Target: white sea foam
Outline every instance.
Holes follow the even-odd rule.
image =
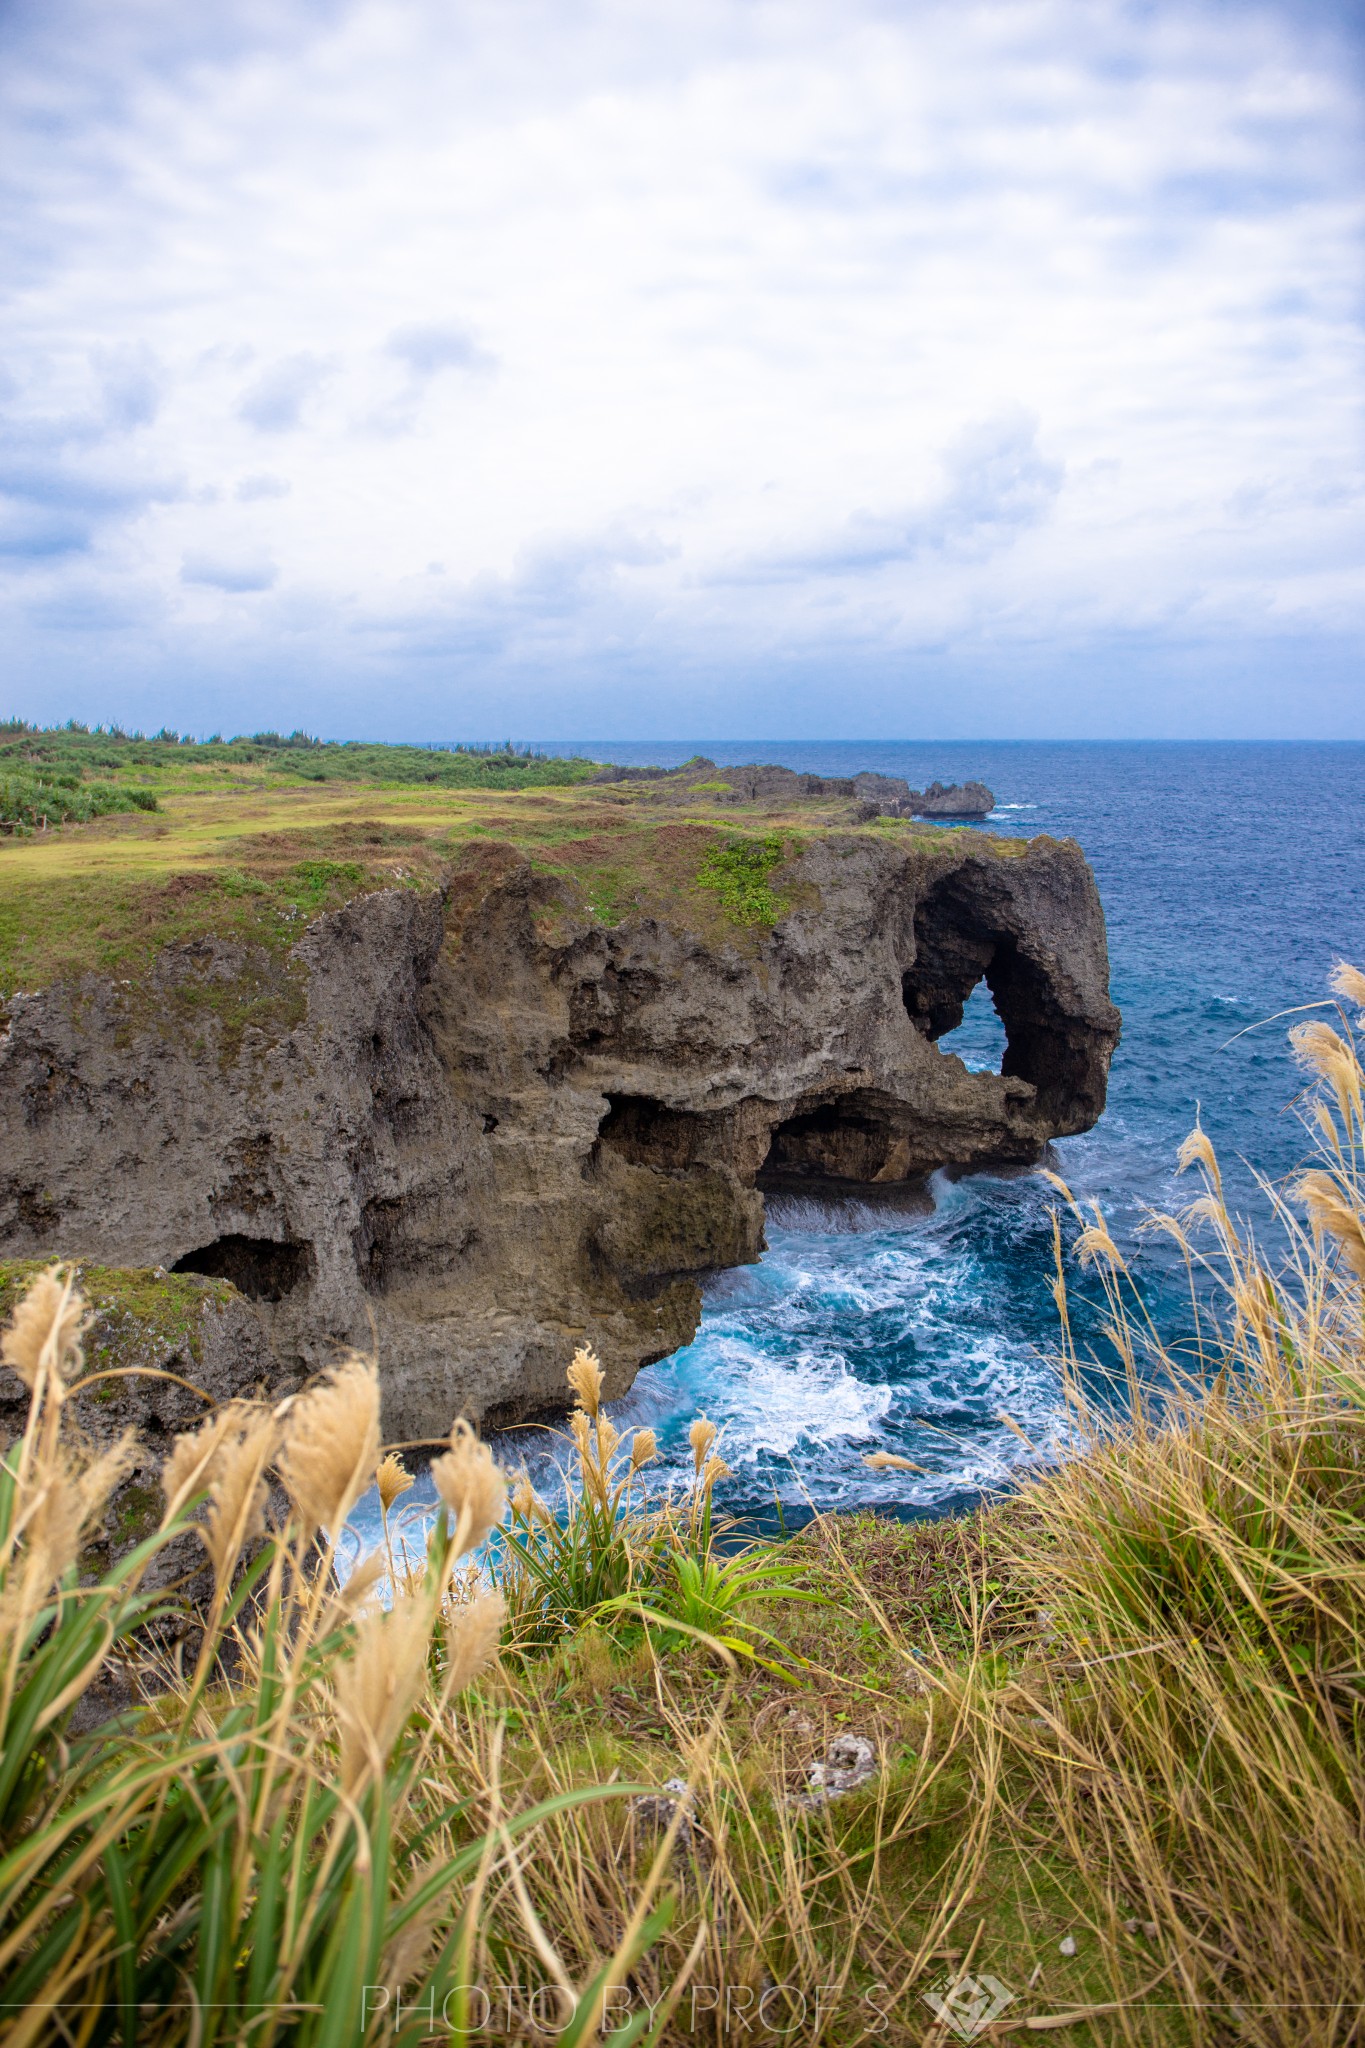
[[[1036,1181],[958,1179],[935,1175],[923,1209],[785,1197],[769,1205],[769,1249],[760,1265],[719,1275],[708,1288],[701,1330],[692,1344],[639,1375],[629,1394],[609,1410],[619,1429],[654,1428],[661,1454],[646,1476],[655,1492],[675,1492],[690,1483],[692,1462],[686,1427],[704,1411],[721,1429],[720,1448],[733,1475],[718,1491],[720,1505],[742,1515],[771,1513],[774,1498],[789,1508],[874,1505],[921,1513],[999,1486],[1035,1458],[1058,1455],[1064,1427],[1057,1377],[1011,1317],[1011,1266],[1021,1232],[1032,1240],[1027,1264],[1036,1271],[1045,1221]],[[563,1435],[537,1427],[505,1433],[496,1443],[503,1463],[526,1466],[547,1499],[560,1496]],[[435,1494],[423,1476],[405,1504],[414,1532],[435,1512]],[[891,1449],[925,1470],[872,1472],[863,1460],[874,1449]],[[368,1543],[379,1537],[377,1504],[371,1501],[354,1518]],[[1034,1440],[1033,1453],[999,1418],[1003,1410]]]

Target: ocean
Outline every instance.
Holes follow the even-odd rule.
[[[1294,1104],[1304,1084],[1285,1043],[1292,1010],[1325,998],[1332,963],[1343,957],[1365,967],[1365,744],[722,742],[632,745],[584,741],[545,750],[672,766],[700,752],[721,763],[766,760],[825,775],[876,769],[924,784],[980,778],[996,793],[992,832],[1075,837],[1095,870],[1108,925],[1112,994],[1124,1017],[1105,1116],[1091,1133],[1057,1142],[1047,1163],[1085,1203],[1100,1205],[1160,1333],[1178,1342],[1192,1316],[1185,1268],[1162,1239],[1140,1232],[1146,1215],[1187,1202],[1198,1189],[1176,1177],[1176,1151],[1198,1115],[1218,1150],[1233,1206],[1267,1236],[1275,1229],[1257,1176],[1282,1180],[1309,1151]],[[692,1345],[644,1372],[612,1413],[619,1426],[651,1425],[662,1447],[651,1484],[677,1488],[690,1470],[686,1428],[699,1411],[717,1423],[730,1475],[717,1501],[751,1528],[795,1528],[815,1510],[872,1506],[901,1515],[951,1512],[1006,1484],[1021,1464],[1065,1449],[1051,1281],[1053,1187],[1035,1170],[933,1176],[925,1204],[891,1208],[854,1202],[769,1201],[766,1254],[757,1266],[718,1274],[706,1287],[702,1325]],[[984,987],[974,997],[960,1033],[939,1042],[975,1064],[998,1064],[1000,1029]],[[539,1430],[507,1433],[498,1452],[552,1488],[556,1439]],[[1093,1286],[1074,1274],[1080,1335],[1099,1346]],[[874,1449],[907,1456],[922,1472],[873,1473],[863,1460]],[[1036,1448],[1030,1454],[1001,1414],[1021,1426]],[[361,1508],[358,1533],[371,1534],[373,1507]]]

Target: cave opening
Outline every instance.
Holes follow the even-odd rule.
[[[1088,1045],[1071,1031],[1044,966],[1021,948],[968,866],[943,879],[918,905],[915,914],[915,960],[902,976],[902,998],[911,1022],[925,1037],[955,1052],[976,1054],[1004,1042],[996,1070],[1005,1077],[1017,1077],[1035,1087],[1039,1111],[1068,1121],[1078,1102],[1086,1100],[1090,1084]],[[997,1015],[1000,1032],[995,1036],[985,1006],[987,996]],[[970,1035],[957,1039],[971,1005]],[[969,1058],[966,1062],[980,1072],[987,1062]]]
[[[278,1240],[257,1238],[232,1233],[184,1255],[171,1266],[171,1272],[228,1280],[247,1298],[254,1301],[278,1302],[312,1274],[314,1262],[311,1245]]]
[[[894,1107],[868,1091],[860,1091],[828,1103],[818,1104],[781,1121],[772,1130],[767,1155],[758,1175],[758,1185],[776,1192],[797,1182],[821,1181],[865,1185],[903,1177],[907,1148],[893,1118]]]
[[[1007,1043],[1005,1027],[987,980],[983,977],[973,988],[963,1004],[962,1021],[956,1026],[940,1034],[936,1041],[940,1050],[956,1055],[971,1072],[1003,1072]]]
[[[651,1097],[625,1094],[608,1095],[608,1110],[598,1129],[598,1144],[630,1163],[664,1171],[684,1169],[697,1163],[705,1149],[711,1119],[697,1112],[675,1110]]]

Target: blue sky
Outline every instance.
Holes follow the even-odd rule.
[[[204,10],[148,0],[9,0],[0,7],[0,711],[213,730],[276,726],[371,737],[1365,737],[1361,36],[1348,7],[1059,0],[688,0],[221,1]]]

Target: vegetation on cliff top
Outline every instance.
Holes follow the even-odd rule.
[[[1185,1215],[1157,1219],[1224,1296],[1201,1320],[1198,1380],[1153,1335],[1119,1246],[1058,1184],[1078,1256],[1101,1274],[1119,1401],[1096,1400],[1097,1369],[1071,1350],[1059,1230],[1060,1374],[1077,1453],[976,1517],[919,1526],[824,1516],[778,1557],[759,1548],[733,1569],[711,1546],[717,1442],[699,1420],[690,1495],[650,1514],[633,1483],[650,1458],[649,1432],[618,1438],[587,1360],[574,1361],[569,1512],[555,1519],[519,1479],[507,1524],[503,1478],[460,1425],[433,1472],[443,1509],[417,1557],[394,1562],[402,1465],[380,1455],[374,1371],[348,1360],[287,1408],[235,1403],[175,1445],[163,1528],[92,1588],[76,1583],[77,1546],[117,1469],[64,1439],[63,1385],[78,1361],[77,1306],[58,1281],[42,1282],[3,1343],[32,1396],[27,1433],[0,1464],[0,1965],[13,2041],[300,2043],[613,2039],[685,2048],[776,2036],[823,2048],[948,2048],[944,2011],[984,2040],[1012,2030],[1136,2048],[1349,2048],[1365,2003],[1365,1690],[1365,1072],[1365,974],[1340,970],[1341,1016],[1297,1027],[1320,1163],[1272,1198],[1288,1256],[1273,1268],[1225,1205],[1213,1148],[1197,1129],[1181,1151],[1203,1190]],[[217,1591],[176,1659],[139,1575],[197,1502]],[[341,1590],[331,1580],[334,1538],[373,1473],[390,1538]],[[121,1722],[82,1732],[74,1709],[113,1660],[132,1695]],[[828,1799],[811,1777],[838,1737],[871,1766],[861,1785]],[[273,1464],[293,1503],[285,1527],[242,1565]],[[456,1563],[502,1523],[501,1596]]]
[[[852,826],[845,802],[805,800],[786,809],[727,801],[724,791],[690,791],[685,806],[660,807],[632,786],[581,787],[593,764],[507,754],[433,754],[421,749],[311,745],[306,757],[327,762],[317,780],[293,773],[296,749],[262,739],[217,745],[8,729],[0,758],[66,773],[73,753],[103,774],[109,754],[146,780],[133,810],[0,841],[0,999],[92,971],[118,981],[142,983],[165,947],[208,936],[254,948],[281,965],[243,969],[250,986],[231,990],[215,970],[199,992],[203,1004],[224,1008],[238,1037],[251,1018],[285,1025],[303,1013],[283,963],[303,930],[318,915],[379,887],[429,890],[500,843],[522,852],[541,875],[562,880],[561,911],[614,923],[635,914],[682,922],[710,937],[744,940],[780,915],[772,876],[801,839],[833,828],[930,848],[956,842],[950,828],[888,820]],[[1001,851],[1020,853],[1023,841],[990,841]]]
[[[514,791],[528,787],[569,787],[593,773],[594,762],[544,756],[510,746],[439,749],[354,742],[322,742],[300,732],[286,736],[270,733],[200,742],[164,730],[153,737],[73,724],[43,729],[13,720],[0,723],[0,836],[20,837],[103,816],[159,809],[160,793],[257,783],[312,784],[343,783]]]
[[[236,1298],[236,1291],[228,1282],[153,1268],[115,1268],[83,1262],[74,1270],[91,1319],[83,1343],[84,1360],[91,1370],[139,1366],[182,1348],[193,1362],[200,1357],[205,1307],[225,1304]],[[27,1288],[51,1264],[50,1260],[0,1260],[0,1321],[9,1318]]]
[[[772,875],[790,853],[780,833],[747,839],[729,839],[725,844],[709,849],[703,860],[698,878],[702,886],[714,890],[728,914],[738,926],[770,927],[777,922],[784,905],[771,886]]]

